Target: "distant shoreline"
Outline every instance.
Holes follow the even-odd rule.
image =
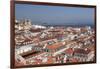
[[[42,26],[51,27],[49,26],[54,27],[82,27],[91,26],[89,27],[94,28],[94,25],[44,25]]]

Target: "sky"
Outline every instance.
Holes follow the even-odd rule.
[[[15,15],[16,19],[20,20],[21,19],[27,18],[31,20],[33,24],[38,24],[43,25],[41,24],[54,25],[75,25],[80,24],[91,25],[89,24],[93,25],[94,23],[94,8],[89,8],[83,7],[85,8],[81,7],[69,7],[65,6],[67,7],[63,6],[53,6],[41,5],[37,5],[21,4],[16,4],[15,7]]]

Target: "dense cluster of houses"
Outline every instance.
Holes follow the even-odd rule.
[[[39,25],[33,25],[30,20],[26,19],[24,20],[19,20],[21,21],[16,20],[15,23],[15,63],[17,66],[24,65],[31,65],[40,64],[44,64],[67,63],[73,63],[93,61],[95,58],[94,59],[95,53],[95,34],[94,29],[89,26],[83,27],[52,27],[47,27]]]

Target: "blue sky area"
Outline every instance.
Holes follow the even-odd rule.
[[[70,25],[85,24],[85,25],[89,24],[93,25],[94,23],[94,8],[89,8],[71,7],[57,6],[53,6],[37,5],[21,4],[16,4],[15,7],[15,13],[16,19],[22,19],[27,18],[31,19],[32,23],[35,24],[45,24],[43,23],[50,25]]]

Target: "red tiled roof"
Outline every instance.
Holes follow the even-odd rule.
[[[74,58],[73,58],[69,60],[71,60],[71,62],[78,62],[78,59]]]
[[[66,50],[65,49],[65,53],[69,54],[73,54],[73,50],[74,49],[70,48]]]
[[[78,53],[87,54],[91,51],[88,49],[87,50],[81,49],[76,49],[75,48],[74,53]]]
[[[48,57],[48,59],[47,63],[50,64],[54,62],[52,58],[53,57]]]
[[[56,43],[52,45],[47,46],[48,49],[56,49],[64,45],[63,44],[62,42],[58,42],[60,43]]]

